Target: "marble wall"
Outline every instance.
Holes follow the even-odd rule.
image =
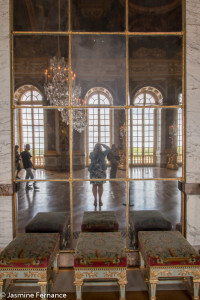
[[[0,183],[2,188],[4,184],[12,184],[11,163],[11,156],[12,158],[11,149],[11,117],[10,94],[10,32],[9,9],[9,0],[0,0],[0,64]],[[12,196],[0,196],[0,247],[4,247],[13,237],[12,222]]]
[[[200,112],[200,37],[199,33],[200,21],[199,15],[200,11],[200,4],[199,0],[187,0],[186,3],[186,101],[187,105],[186,118],[186,183],[200,183],[200,124],[199,120]],[[186,195],[186,205],[187,217],[186,228],[187,238],[192,245],[200,245],[200,220],[199,216],[200,208],[200,195]]]

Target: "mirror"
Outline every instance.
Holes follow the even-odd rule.
[[[34,167],[33,174],[35,180],[46,180],[65,179],[69,178],[69,170],[70,166],[69,157],[69,129],[66,123],[61,119],[61,114],[57,109],[35,108],[22,108],[15,110],[15,145],[19,145],[18,153],[21,154],[20,159],[21,170],[17,174],[20,179],[26,179],[26,172],[22,152],[26,149],[26,144],[30,145],[31,160]],[[35,97],[39,94],[38,90],[28,90],[22,95],[27,95]]]
[[[51,0],[45,0],[25,1],[13,0],[13,8],[14,12],[13,25],[15,31],[68,31],[68,0],[61,0],[57,1]],[[57,21],[60,14],[60,23]]]
[[[72,30],[76,31],[97,32],[119,32],[125,30],[125,0],[112,0],[102,1],[104,0],[96,1],[90,0],[84,1],[72,0]]]
[[[175,0],[159,0],[161,1],[153,0],[150,1],[146,0],[141,1],[139,0],[128,0],[129,16],[129,31],[144,32],[174,32],[182,30],[182,0],[173,1]]]
[[[94,93],[96,88],[102,90],[110,102],[110,105],[118,106],[122,106],[126,104],[126,88],[125,84],[126,64],[126,59],[125,36],[111,35],[72,35],[72,69],[76,71],[77,76],[76,80],[77,84],[79,83],[82,89],[82,97],[84,97],[87,105],[92,105],[90,95]],[[95,101],[94,104],[98,104]]]
[[[129,36],[129,87],[130,105],[179,105],[179,94],[182,93],[182,40],[181,36]],[[141,100],[141,93],[150,94],[154,97]]]
[[[51,105],[47,98],[44,90],[45,80],[45,71],[48,67],[51,58],[58,55],[65,58],[66,63],[68,58],[68,37],[64,36],[45,36],[35,35],[27,36],[23,35],[14,37],[14,89],[15,93],[19,88],[30,84],[38,88],[43,96],[42,103],[44,105]]]
[[[42,212],[66,212],[70,214],[70,209],[69,184],[65,182],[38,182],[39,190],[26,190],[25,187],[26,183],[23,182],[18,183],[17,202],[17,229],[19,233],[25,232],[25,227],[37,213]],[[70,216],[69,219],[70,222]]]
[[[133,250],[133,245],[130,239],[127,221],[133,211],[145,211],[150,210],[159,211],[171,225],[172,229],[181,228],[182,216],[181,192],[178,191],[177,181],[183,178],[184,170],[183,120],[184,106],[182,91],[183,65],[182,12],[181,1],[163,0],[146,1],[132,0],[128,1],[128,14],[124,0],[115,1],[111,0],[87,1],[46,0],[24,1],[13,0],[13,24],[14,28],[13,39],[13,117],[15,145],[19,146],[18,153],[23,152],[26,144],[30,145],[31,160],[36,169],[28,180],[30,185],[35,179],[40,190],[25,189],[27,172],[24,168],[22,157],[15,172],[17,184],[17,232],[23,232],[28,221],[38,212],[50,212],[67,211],[72,217],[70,222],[73,244],[68,242],[66,249],[75,248],[84,212],[106,211],[114,211],[125,243]],[[92,167],[92,156],[97,143],[101,143],[102,150],[116,146],[114,164],[108,152],[105,155],[104,168],[100,178],[103,183],[102,205],[94,205],[93,184],[98,178]],[[51,86],[56,79],[55,89]]]
[[[138,245],[137,240],[135,243],[135,233],[140,230],[150,230],[154,227],[154,230],[175,230],[182,231],[182,206],[181,191],[178,190],[176,181],[157,181],[149,180],[147,181],[136,181],[130,182],[129,191],[129,246],[133,249],[137,249]],[[149,210],[151,212],[148,214]],[[142,214],[139,213],[142,211]]]
[[[116,216],[119,228],[122,233],[123,238],[126,243],[126,206],[122,204],[126,203],[126,195],[127,197],[126,188],[126,182],[122,182],[104,181],[103,185],[103,189],[102,200],[103,206],[99,206],[99,197],[98,200],[97,206],[94,206],[94,197],[92,191],[92,187],[93,185],[88,182],[73,182],[73,218],[74,224],[73,222],[74,234],[74,242],[76,245],[78,233],[81,231],[82,220],[83,222],[83,216],[84,212],[106,211],[113,211]]]
[[[180,178],[184,175],[182,169],[183,153],[182,126],[182,121],[183,117],[181,108],[176,109],[172,108],[133,108],[129,110],[129,147],[130,177],[134,179],[167,178]],[[148,94],[151,98],[151,94]]]
[[[126,152],[125,115],[125,109],[112,109],[110,106],[109,100],[106,95],[102,90],[98,91],[95,89],[94,93],[91,93],[89,101],[95,102],[93,107],[85,109],[87,116],[87,125],[84,132],[80,134],[74,130],[73,133],[73,177],[83,179],[93,178],[93,172],[89,172],[89,166],[93,163],[91,160],[91,156],[97,143],[102,143],[101,149],[105,154],[105,161],[107,165],[105,169],[105,173],[102,178],[126,178],[126,158],[125,160]],[[113,169],[114,163],[114,158],[113,160],[105,153],[106,147],[111,148],[116,148],[115,152],[116,160],[116,172],[111,175],[111,169]],[[99,99],[99,103],[105,103],[109,107],[99,108],[94,108],[99,106],[98,101]],[[83,165],[80,171],[79,165]],[[79,163],[82,159],[83,163]],[[97,101],[97,106],[96,104],[95,101]]]

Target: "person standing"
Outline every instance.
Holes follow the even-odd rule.
[[[110,149],[107,145],[103,144],[97,143],[94,148],[93,152],[90,153],[90,156],[91,162],[88,168],[88,170],[90,173],[90,178],[93,179],[101,179],[106,178],[106,173],[107,165],[105,159],[106,155],[110,152]],[[99,206],[102,206],[103,204],[102,200],[101,200],[103,192],[103,185],[106,181],[101,181],[96,180],[89,182],[93,185],[92,189],[94,197],[94,206],[97,206],[97,192],[99,196]],[[102,147],[102,145],[105,149],[103,152]]]
[[[109,152],[107,157],[111,164],[110,177],[111,178],[116,178],[116,177],[118,166],[120,160],[118,148],[113,144],[110,152]]]
[[[19,179],[20,179],[19,174],[19,173],[21,170],[20,159],[21,161],[20,156],[20,155],[18,151],[19,150],[19,146],[17,145],[15,145],[15,164],[16,178]]]
[[[30,179],[28,178],[34,179],[33,170],[34,169],[35,171],[35,169],[32,163],[31,159],[32,157],[29,151],[30,151],[30,144],[26,144],[25,149],[22,153],[21,151],[21,156],[24,168],[26,171],[26,175],[25,179]],[[29,184],[29,182],[26,182],[26,189],[32,189],[32,188]],[[40,188],[36,186],[36,182],[34,182],[33,185],[34,189],[38,189]]]

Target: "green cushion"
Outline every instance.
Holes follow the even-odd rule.
[[[67,212],[40,212],[26,225],[25,230],[28,233],[49,233],[56,232],[60,233],[60,248],[62,249],[64,246],[69,235],[68,229],[70,222],[70,214]]]
[[[129,216],[130,231],[131,237],[131,243],[135,249],[136,248],[138,247],[138,232],[141,231],[152,231],[171,230],[172,226],[170,222],[164,218],[160,211],[156,210],[140,210],[136,211],[130,211]]]
[[[97,211],[93,212],[84,212],[83,219],[81,227],[83,232],[101,232],[118,231],[118,227],[119,227],[117,220],[116,215],[114,211]]]
[[[139,239],[139,247],[146,262],[148,264],[151,266],[162,265],[200,265],[200,258],[194,249],[189,243],[182,235],[179,231],[140,231],[138,235]]]
[[[60,237],[58,233],[24,233],[18,235],[14,240],[10,242],[7,246],[0,254],[0,267],[24,268],[27,267],[40,268],[44,268],[48,267],[52,260],[52,259],[59,250],[59,245]]]
[[[81,232],[79,237],[75,251],[74,265],[75,267],[80,266],[78,267],[93,266],[126,266],[126,256],[124,243],[121,236],[121,232]]]

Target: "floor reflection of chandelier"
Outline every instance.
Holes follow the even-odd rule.
[[[87,124],[86,115],[86,110],[82,108],[85,104],[84,100],[80,99],[81,89],[80,85],[76,85],[75,82],[76,75],[66,63],[64,57],[58,58],[60,57],[53,57],[50,61],[50,65],[48,69],[45,70],[45,82],[44,89],[47,96],[47,100],[50,101],[50,105],[57,106],[69,106],[69,83],[70,71],[71,73],[71,105],[79,107],[72,110],[72,125],[73,129],[79,131],[77,132],[82,132],[85,128]],[[62,120],[69,125],[69,108],[61,108],[59,107],[58,110],[61,111]]]

